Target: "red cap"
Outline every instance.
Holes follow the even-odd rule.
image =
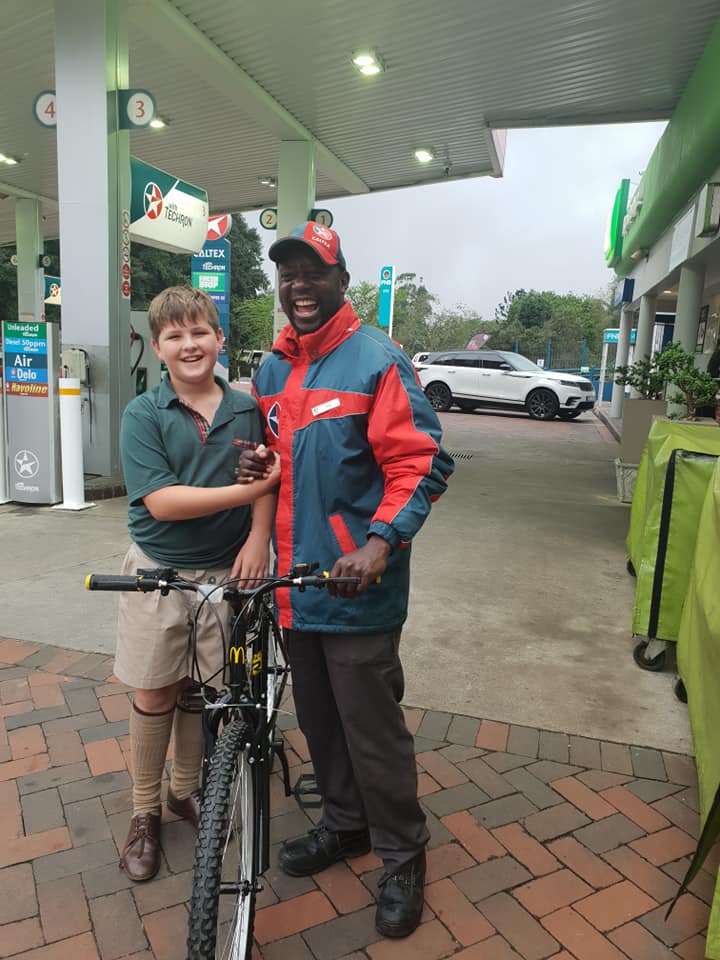
[[[341,248],[340,239],[337,233],[331,229],[312,221],[308,221],[296,227],[285,237],[278,240],[270,247],[268,255],[274,262],[279,263],[289,254],[291,250],[299,245],[308,247],[328,265],[339,265],[342,269],[346,269],[346,263]]]

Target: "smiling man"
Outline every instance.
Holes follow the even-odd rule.
[[[275,453],[279,453],[283,466],[275,526],[275,543],[280,573],[301,562],[315,562],[334,576],[358,577],[361,582],[321,591],[285,591],[277,599],[292,671],[294,697],[299,725],[307,739],[323,806],[321,822],[305,836],[284,843],[279,856],[280,867],[293,877],[313,874],[346,857],[360,856],[372,848],[385,864],[376,913],[376,927],[385,937],[405,937],[417,927],[422,913],[427,827],[418,799],[413,741],[400,706],[404,683],[398,645],[408,606],[410,543],[428,515],[432,501],[443,493],[454,463],[440,445],[440,423],[419,386],[411,362],[381,330],[362,325],[345,295],[350,279],[337,233],[310,221],[272,245],[268,254],[277,264],[280,303],[289,321],[253,380],[271,452],[244,450],[238,469],[238,481],[251,483],[264,476]]]

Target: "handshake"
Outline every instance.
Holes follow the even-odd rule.
[[[256,445],[246,441],[234,440],[233,445],[243,448],[235,472],[237,482],[241,484],[247,484],[257,480],[280,480],[280,460],[278,455],[263,444]]]

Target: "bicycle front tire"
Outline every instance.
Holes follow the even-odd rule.
[[[236,719],[222,730],[214,749],[204,790],[195,856],[187,945],[189,960],[248,960],[251,956],[256,893],[256,827],[254,778],[245,747],[251,736],[248,724]],[[236,893],[221,893],[221,884],[238,884]]]

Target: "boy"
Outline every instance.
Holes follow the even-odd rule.
[[[239,454],[233,440],[252,445],[262,440],[263,430],[255,400],[214,377],[214,369],[223,341],[215,305],[204,292],[181,286],[166,289],[151,302],[148,315],[154,353],[167,365],[167,374],[159,386],[131,401],[121,420],[121,449],[128,499],[131,543],[121,572],[134,575],[138,567],[174,567],[187,579],[259,578],[268,575],[269,542],[279,470],[259,487],[238,485],[234,474]],[[188,643],[189,629],[188,602],[198,605],[193,595],[171,591],[167,598],[159,594],[120,594],[115,675],[135,690],[130,720],[130,738],[133,773],[133,814],[120,865],[134,881],[150,880],[159,869],[160,801],[161,780],[170,737],[174,732],[174,759],[167,799],[168,810],[197,826],[199,812],[198,783],[203,750],[201,715],[177,706],[178,694],[189,681]],[[222,647],[215,609],[227,623],[228,609],[205,603],[198,619],[197,654],[201,677],[209,678],[222,668]]]

